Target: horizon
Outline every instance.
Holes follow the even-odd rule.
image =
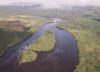
[[[79,5],[84,6],[89,5],[96,6],[100,6],[100,1],[98,0],[36,0],[38,1],[34,0],[8,0],[10,1],[6,0],[0,0],[0,5],[14,4],[21,3],[41,3],[42,4],[44,8],[60,8],[64,5]]]

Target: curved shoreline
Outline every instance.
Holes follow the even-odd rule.
[[[56,24],[53,23],[45,25],[38,29],[38,33],[35,34],[35,36],[33,35],[34,38],[38,38],[49,29],[53,31],[55,35],[55,40],[56,40],[55,44],[54,49],[48,52],[41,52],[37,54],[39,55],[38,58],[34,61],[29,63],[25,63],[18,66],[17,69],[14,70],[17,70],[19,72],[29,72],[27,71],[31,68],[32,70],[36,70],[33,72],[73,72],[76,67],[77,64],[78,66],[79,61],[79,57],[78,50],[76,42],[73,37],[70,33],[60,29],[56,28]],[[50,70],[51,68],[52,70],[52,71]],[[32,72],[34,71],[29,71]]]

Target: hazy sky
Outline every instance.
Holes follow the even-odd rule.
[[[0,0],[0,4],[5,4],[15,2],[40,2],[46,7],[52,8],[53,7],[61,7],[62,4],[77,4],[88,5],[86,4],[93,5],[100,5],[100,0]]]

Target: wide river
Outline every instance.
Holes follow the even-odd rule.
[[[18,48],[14,47],[17,48],[13,50],[13,49],[8,50],[2,58],[1,60],[4,64],[7,63],[6,65],[5,65],[2,67],[0,67],[0,72],[72,72],[76,69],[76,65],[78,65],[79,61],[79,53],[76,40],[74,38],[70,33],[65,31],[61,29],[56,27],[56,23],[51,23],[47,24],[39,28],[37,32],[35,33],[30,37],[24,41],[21,42],[21,43],[17,44],[18,46],[16,46],[20,48]],[[31,41],[30,40],[30,39],[34,41],[35,40],[44,34],[47,30],[52,30],[50,31],[54,32],[55,40],[56,41],[54,47],[54,49],[50,51],[46,52],[39,52],[38,55],[37,59],[34,61],[29,63],[25,63],[20,65],[14,65],[10,64],[13,59],[14,55],[17,55],[13,53],[15,53],[20,49],[22,48],[20,47],[19,46],[20,46],[24,47],[21,49],[25,49],[25,47],[21,46],[26,44],[22,44],[25,43],[27,40],[27,42],[30,41],[29,43],[33,42]],[[7,62],[8,62],[10,63],[8,63]]]

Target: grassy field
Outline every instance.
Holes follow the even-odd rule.
[[[25,24],[26,29],[28,27],[31,29],[28,31],[35,32],[36,32],[38,28],[45,24],[50,22],[50,20],[42,17],[37,16],[23,15],[16,15],[18,16],[13,16],[8,20],[18,20],[23,22],[27,24]]]
[[[49,31],[46,32],[46,33],[37,40],[32,44],[29,46],[29,49],[22,53],[21,56],[20,63],[31,62],[35,60],[37,56],[37,52],[45,51],[49,51],[53,49],[54,47],[55,41],[53,33]]]
[[[73,7],[73,10],[68,10],[66,7],[64,10],[56,9],[50,9],[46,10],[40,9],[33,10],[33,7],[31,7],[32,9],[25,8],[21,7],[18,7],[16,10],[16,7],[10,7],[12,8],[6,7],[0,7],[0,21],[9,20],[19,20],[23,22],[24,22],[24,32],[14,33],[10,31],[10,32],[7,30],[0,30],[0,54],[1,54],[5,51],[8,46],[15,44],[20,41],[25,37],[31,33],[36,31],[40,26],[50,21],[50,20],[44,18],[38,17],[37,16],[41,16],[49,18],[61,18],[66,20],[62,22],[61,22],[59,26],[57,27],[60,27],[70,32],[74,36],[77,41],[78,46],[79,50],[80,59],[80,63],[75,72],[100,72],[100,7],[95,7],[87,6],[85,7],[75,7],[75,10]],[[49,40],[49,36],[47,36],[46,39],[43,36],[42,38],[44,41],[43,43],[39,41],[43,41],[41,39],[30,46],[30,48],[34,50],[34,51],[27,51],[22,54],[22,62],[28,62],[32,61],[36,59],[37,53],[35,51],[47,51],[52,49],[52,44],[49,45],[51,46],[44,46],[47,45],[49,44],[44,44],[47,38]],[[30,53],[29,56],[26,54]],[[29,16],[31,15],[35,15],[35,16]],[[50,40],[50,44],[52,41]],[[32,56],[29,58],[27,57]],[[35,47],[34,49],[32,48]],[[47,48],[42,48],[45,47]],[[41,48],[40,46],[41,44]],[[22,14],[24,15],[21,15]]]
[[[80,16],[74,16],[70,17],[69,19],[67,19],[59,24],[58,27],[59,27],[66,30],[67,31],[68,31],[73,34],[73,35],[77,41],[78,46],[79,50],[80,62],[79,66],[77,66],[77,68],[75,72],[100,72],[100,22],[93,20],[89,18],[85,18]]]
[[[1,20],[0,23],[0,56],[3,52],[4,54],[4,52],[8,47],[16,44],[24,39],[32,33],[34,33],[38,28],[44,24],[49,22],[49,20],[41,17],[34,16],[30,16],[26,15],[27,16],[20,15],[16,15],[18,16],[12,16],[7,19],[6,19],[8,16],[6,18],[6,15],[4,20]]]
[[[5,17],[5,19],[0,21],[0,55],[1,55],[6,51],[8,47],[16,44],[17,43],[18,43],[24,39],[29,35],[32,33],[36,32],[38,29],[38,28],[47,23],[51,21],[47,19],[42,17],[36,16],[22,15],[18,15],[16,16],[12,16],[7,19]],[[20,63],[30,62],[35,60],[37,57],[37,52],[45,51],[49,51],[52,50],[55,42],[54,36],[52,32],[48,31],[47,30],[46,34],[41,37],[32,44],[29,46],[29,50],[26,50],[21,54],[20,59]]]

